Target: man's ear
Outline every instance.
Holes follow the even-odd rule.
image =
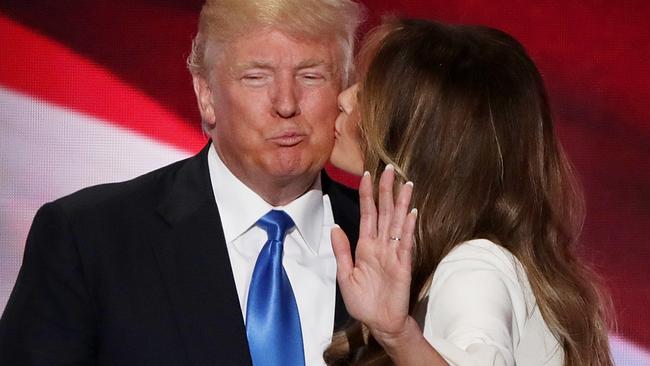
[[[216,122],[216,118],[212,100],[212,93],[208,82],[201,76],[197,75],[193,75],[193,86],[197,100],[198,107],[204,124],[210,129],[214,127]]]

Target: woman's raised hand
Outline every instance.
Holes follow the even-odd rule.
[[[413,186],[411,182],[401,185],[396,200],[393,196],[393,187],[395,176],[394,168],[389,165],[382,174],[379,184],[378,206],[374,201],[372,178],[367,173],[362,177],[359,188],[361,216],[359,238],[353,260],[348,239],[344,232],[336,226],[332,231],[332,243],[337,262],[337,280],[349,314],[366,325],[376,338],[392,337],[403,332],[409,319],[408,313],[411,276],[411,264],[413,240],[417,211],[409,209]]]

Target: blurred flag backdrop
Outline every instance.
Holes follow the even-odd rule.
[[[92,184],[124,180],[195,153],[207,142],[201,131],[190,79],[184,64],[196,26],[201,0],[3,0],[0,4],[0,310],[4,309],[21,263],[26,235],[37,208],[46,202]],[[561,138],[578,171],[586,191],[588,214],[583,233],[581,253],[597,267],[609,286],[616,310],[617,328],[610,333],[617,365],[650,365],[650,238],[650,11],[650,2],[639,0],[600,1],[518,0],[399,1],[366,0],[368,19],[365,30],[386,13],[461,23],[478,23],[500,28],[514,35],[527,47],[547,82]],[[350,177],[334,174],[349,184],[355,183]]]

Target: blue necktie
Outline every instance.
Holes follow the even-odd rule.
[[[247,305],[246,328],[249,347],[254,366],[282,366],[305,365],[304,353],[299,313],[290,282],[282,265],[283,245],[286,232],[294,227],[294,223],[288,214],[283,211],[272,210],[258,220],[256,224],[267,232],[268,238],[257,259],[250,284]]]

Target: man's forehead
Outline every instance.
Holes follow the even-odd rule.
[[[299,64],[332,63],[336,62],[338,45],[333,38],[325,37],[316,39],[290,35],[288,33],[273,29],[269,30],[262,28],[234,38],[218,47],[225,56],[238,63],[247,62],[269,62],[273,60],[291,58],[294,63]]]

